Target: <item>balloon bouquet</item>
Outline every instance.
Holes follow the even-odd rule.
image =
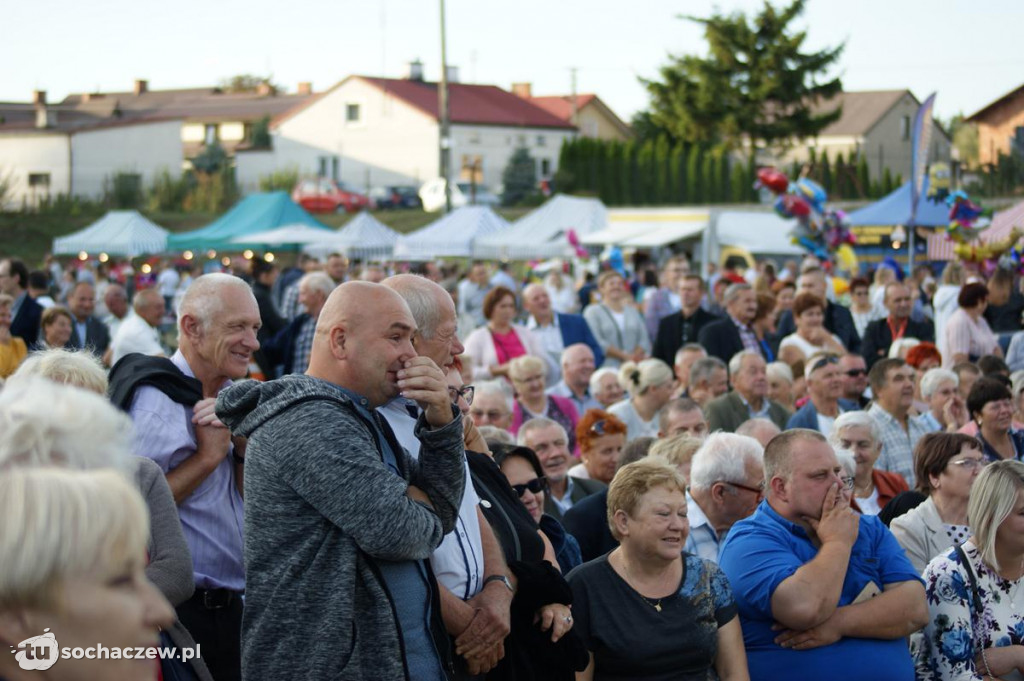
[[[946,229],[947,238],[955,242],[954,252],[959,259],[981,266],[987,273],[994,270],[1002,256],[1011,250],[1024,233],[1020,228],[1014,227],[1008,236],[1002,239],[986,242],[980,242],[980,236],[991,224],[988,212],[972,201],[965,192],[958,190],[950,193],[946,198],[946,202],[950,209],[950,223]],[[1014,249],[1014,260],[1018,267],[1021,265],[1021,254]]]
[[[790,234],[793,243],[801,246],[825,263],[834,263],[841,271],[856,272],[858,267],[857,259],[852,247],[857,241],[850,230],[844,211],[826,208],[827,194],[819,184],[807,178],[790,181],[786,175],[774,167],[763,167],[758,170],[755,189],[766,188],[776,197],[774,207],[777,214],[784,218],[797,220],[797,226]]]

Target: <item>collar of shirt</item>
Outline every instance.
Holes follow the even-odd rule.
[[[704,526],[706,526],[717,539],[717,533],[710,524],[706,515],[694,498],[687,493],[688,509],[688,520],[691,530]]]
[[[885,410],[876,400],[868,411],[868,414],[885,422],[885,425],[892,427],[899,427],[902,431],[903,427],[902,424],[891,414],[886,410]],[[908,416],[908,428],[911,419]]]
[[[194,373],[180,349],[178,349],[171,358],[172,363],[187,376],[192,378],[196,378]],[[226,387],[233,383],[229,378],[218,389],[218,393]]]
[[[563,513],[569,510],[572,506],[572,501],[571,497],[574,486],[572,476],[566,476],[567,484],[566,491],[563,497],[559,499],[553,494],[551,494],[552,501],[561,509]]]
[[[767,499],[760,503],[754,516],[763,516],[765,520],[774,522],[786,529],[790,533],[805,540],[810,541],[810,538],[803,527],[786,519],[772,508]]]
[[[527,328],[531,330],[541,328],[559,328],[558,317],[557,313],[553,312],[552,321],[546,325],[540,325],[534,316],[530,315],[526,323]]]
[[[12,319],[16,317],[21,307],[28,296],[27,291],[23,291],[22,293],[15,298],[11,311],[11,317]]]
[[[736,326],[742,331],[751,331],[749,326],[742,323],[733,316],[729,315],[729,317]]]
[[[766,397],[762,397],[762,409],[755,411],[747,400],[742,395],[737,392],[737,395],[746,407],[751,418],[768,418],[770,403],[769,399]]]

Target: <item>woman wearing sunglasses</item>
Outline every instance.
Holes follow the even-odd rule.
[[[494,459],[532,518],[539,528],[544,538],[549,541],[562,572],[566,573],[574,567],[582,563],[579,545],[575,538],[567,532],[558,520],[551,516],[544,514],[543,510],[548,484],[539,460],[533,450],[522,446],[497,445],[494,452]]]
[[[606,411],[595,409],[589,409],[577,425],[576,436],[581,456],[581,462],[569,469],[569,475],[575,477],[596,480],[606,485],[610,483],[615,474],[619,458],[626,443],[627,427],[622,421]]]
[[[969,498],[975,481],[986,462],[977,441],[969,436],[957,433],[931,433],[920,439],[915,452],[915,463],[918,492],[927,496],[926,500],[915,508],[891,521],[890,529],[917,570],[922,573],[932,558],[965,541],[970,534],[967,517]]]

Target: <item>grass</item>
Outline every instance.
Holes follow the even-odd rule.
[[[0,256],[13,256],[22,259],[32,268],[41,264],[46,253],[52,249],[53,240],[81,229],[102,217],[103,213],[86,214],[67,216],[32,213],[0,213]],[[407,233],[420,228],[439,218],[440,213],[427,213],[421,210],[376,211],[373,216],[399,233]],[[214,221],[219,216],[211,214],[181,213],[153,213],[146,216],[154,222],[174,233],[198,229]],[[337,214],[324,214],[314,216],[331,228],[338,228],[347,223],[355,215]],[[532,208],[501,208],[496,211],[509,221],[515,221],[527,213]]]

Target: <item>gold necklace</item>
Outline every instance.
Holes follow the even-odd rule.
[[[659,614],[662,610],[662,603],[663,598],[652,599],[645,596],[634,586],[634,591],[649,605],[655,609]],[[620,552],[620,555],[621,562],[629,582],[632,582],[631,586],[638,583],[632,575],[624,558]]]

